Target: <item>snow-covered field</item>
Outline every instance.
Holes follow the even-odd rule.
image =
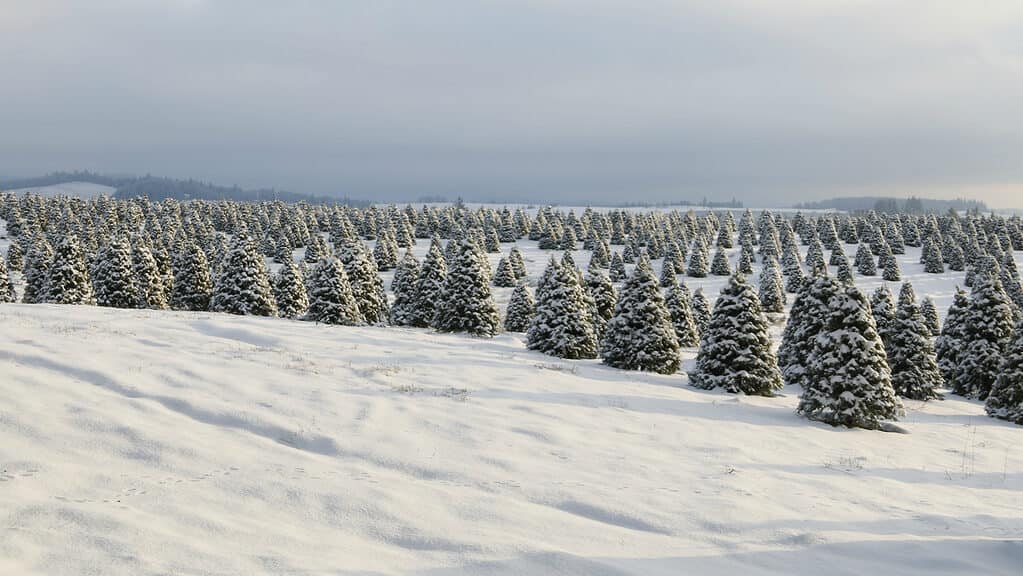
[[[70,182],[41,187],[13,189],[8,191],[17,194],[33,194],[45,197],[64,196],[68,196],[84,198],[94,198],[102,195],[113,196],[116,189],[109,186],[87,182]]]
[[[744,397],[692,389],[682,374],[667,376],[619,371],[592,361],[566,361],[527,351],[519,334],[484,340],[414,329],[335,327],[288,320],[199,313],[2,304],[0,319],[0,574],[575,574],[579,575],[774,574],[1019,574],[1023,559],[1023,428],[985,417],[982,404],[949,395],[945,401],[907,402],[906,435],[833,428],[796,417],[797,388],[778,398]],[[932,295],[943,316],[962,274],[924,275],[916,248],[898,260],[920,296]],[[531,277],[538,276],[549,254],[520,241]],[[680,279],[715,296],[725,278]],[[502,312],[511,289],[494,289]],[[869,291],[881,280],[857,279]],[[589,253],[579,251],[574,259],[584,267]]]

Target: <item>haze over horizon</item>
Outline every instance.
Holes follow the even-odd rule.
[[[0,175],[26,176],[71,169],[195,178],[219,183],[380,200],[436,195],[567,203],[708,198],[777,205],[836,196],[880,195],[977,198],[994,207],[1021,207],[1023,135],[1023,2],[1004,0],[973,4],[956,1],[799,0],[690,2],[679,0],[500,0],[370,1],[108,0],[5,2],[0,22]]]

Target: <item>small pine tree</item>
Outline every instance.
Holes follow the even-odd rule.
[[[382,279],[379,275],[375,261],[370,256],[364,244],[359,239],[345,243],[339,253],[339,257],[345,268],[346,275],[364,321],[370,324],[379,324],[386,323],[388,319],[388,304]]]
[[[489,265],[485,256],[470,240],[462,240],[457,244],[454,258],[446,279],[440,300],[437,305],[433,326],[440,332],[466,332],[473,335],[489,337],[495,334],[499,324],[499,318],[493,300],[489,284]]]
[[[493,285],[496,287],[512,287],[516,286],[518,278],[516,277],[509,258],[503,256],[499,261],[493,280]]]
[[[136,307],[146,309],[167,309],[169,305],[165,291],[166,287],[157,262],[148,246],[143,241],[138,240],[132,250],[133,268],[135,277],[136,297]]]
[[[953,392],[962,396],[986,399],[997,376],[1004,350],[1011,336],[1013,325],[1012,306],[997,277],[988,273],[979,273],[975,279],[967,314],[960,355],[952,385]]]
[[[875,276],[877,273],[877,267],[874,261],[873,255],[869,247],[866,243],[860,243],[857,249],[854,262],[858,273],[863,276]]]
[[[839,426],[879,429],[883,420],[895,419],[903,414],[902,406],[891,385],[891,375],[882,342],[876,330],[866,297],[855,286],[845,285],[827,300],[827,314],[822,330],[815,340],[814,347],[807,361],[809,373],[796,411],[808,418]]]
[[[93,304],[93,293],[82,250],[76,236],[68,234],[60,241],[54,254],[52,262],[47,271],[46,282],[46,301],[59,304]]]
[[[585,301],[583,288],[579,284],[575,269],[559,263],[552,257],[538,285],[535,312],[527,333],[527,348],[555,356],[569,359],[594,358],[597,353],[597,338],[590,316],[590,308]]]
[[[137,304],[137,295],[134,278],[130,245],[122,236],[117,236],[97,254],[92,269],[92,279],[96,302],[100,306],[118,308],[135,308]]]
[[[940,334],[935,341],[935,347],[939,370],[941,371],[946,386],[951,387],[954,380],[965,335],[966,321],[970,302],[966,292],[957,287],[952,303],[948,311]]]
[[[171,293],[171,303],[174,308],[181,310],[204,311],[209,309],[213,286],[209,263],[206,254],[199,245],[194,242],[186,242],[175,259],[174,268],[175,276]]]
[[[510,251],[508,257],[517,281],[527,278],[527,272],[524,259],[518,247],[514,246]]]
[[[691,252],[686,275],[697,278],[703,278],[707,276],[708,270],[708,249],[706,244],[700,236],[693,243],[693,247]]]
[[[901,280],[901,272],[896,258],[890,252],[880,257],[882,268],[883,268],[882,277],[885,281],[897,282]]]
[[[620,252],[613,253],[609,267],[609,277],[612,282],[623,282],[628,276],[624,262]]]
[[[691,296],[687,286],[683,283],[676,282],[669,290],[665,300],[667,309],[674,327],[680,347],[695,347],[699,345],[699,332],[693,317]]]
[[[399,262],[391,284],[391,289],[394,295],[394,300],[390,309],[390,320],[393,325],[402,326],[411,326],[414,313],[414,308],[416,301],[416,287],[421,273],[421,269],[418,260],[412,255],[411,250],[407,251]]]
[[[798,385],[806,389],[809,385],[809,356],[813,349],[818,335],[823,330],[829,299],[840,291],[840,284],[833,278],[821,275],[813,277],[807,280],[792,306],[789,318],[784,329],[781,344],[778,351],[778,363],[785,383],[789,385]]]
[[[509,332],[526,332],[532,322],[535,309],[535,303],[533,297],[525,283],[520,283],[513,291],[507,308],[504,326],[505,330]]]
[[[601,347],[601,356],[606,365],[623,369],[649,371],[667,374],[676,373],[680,364],[680,351],[678,341],[656,279],[646,264],[638,264],[624,284],[613,316],[608,324]]]
[[[436,307],[443,291],[443,287],[447,276],[447,269],[445,257],[438,243],[432,243],[424,260],[415,286],[414,301],[410,307],[409,326],[425,328],[430,326],[436,313]]]
[[[731,272],[728,257],[724,250],[719,247],[716,252],[711,267],[711,274],[718,276],[727,276],[731,274]]]
[[[297,318],[305,313],[309,305],[309,301],[303,273],[293,260],[286,260],[274,279],[274,294],[279,316],[283,318]]]
[[[589,298],[592,303],[591,317],[596,331],[599,342],[603,336],[607,323],[613,315],[617,299],[617,294],[608,276],[595,266],[591,266],[584,278],[583,283]]]
[[[769,396],[782,387],[782,380],[775,356],[772,350],[767,320],[762,311],[759,299],[751,286],[741,274],[734,274],[721,292],[715,304],[708,329],[702,333],[695,369],[689,373],[690,382],[695,387],[705,389],[721,388],[732,393]]]
[[[22,297],[23,303],[40,303],[47,300],[46,281],[53,257],[53,252],[46,241],[40,238],[34,244],[30,250],[26,259],[23,274],[24,287]]]
[[[697,288],[692,297],[692,303],[693,317],[697,327],[698,332],[701,334],[705,331],[709,323],[712,314],[710,304],[702,288]]]
[[[871,309],[875,322],[877,331],[887,351],[890,346],[890,337],[896,317],[896,310],[893,296],[890,290],[886,284],[882,284],[874,292],[871,299]]]
[[[990,416],[1023,425],[1023,323],[1018,323],[1015,328],[1015,335],[1006,348],[996,379],[987,398],[985,407],[986,411]]]
[[[895,318],[886,343],[887,360],[892,374],[892,386],[899,396],[916,400],[926,400],[939,397],[935,389],[943,383],[930,337],[931,333],[917,304],[912,285],[908,282],[903,284],[900,294]]]
[[[240,235],[232,238],[230,246],[224,257],[221,270],[216,279],[210,305],[211,311],[243,315],[270,316],[275,315],[276,307],[265,262],[250,239]]]
[[[345,268],[336,257],[324,257],[312,271],[308,310],[303,319],[326,324],[345,325],[353,325],[363,323],[364,319],[347,277]]]
[[[5,262],[3,258],[0,258],[0,303],[12,303],[16,301],[16,295],[13,283]]]
[[[764,266],[761,271],[759,282],[759,290],[758,295],[763,311],[769,313],[780,313],[784,311],[784,307],[786,303],[786,296],[782,281],[782,277],[777,259],[772,256],[766,256]]]
[[[921,311],[925,324],[929,331],[931,336],[935,336],[939,334],[941,327],[937,309],[933,299],[929,296],[925,296],[921,304]]]

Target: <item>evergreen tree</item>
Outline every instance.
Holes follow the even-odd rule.
[[[517,285],[513,291],[508,305],[504,325],[505,330],[509,332],[526,332],[529,328],[532,322],[535,309],[535,304],[534,299],[527,286],[524,282]]]
[[[209,309],[213,286],[209,263],[206,255],[202,248],[194,242],[188,241],[182,247],[174,262],[175,276],[171,293],[171,304],[176,309],[182,310],[205,311]]]
[[[929,273],[934,273],[939,274],[944,272],[944,267],[941,249],[938,243],[933,238],[929,237],[925,241],[922,251],[922,255],[924,267],[924,272]]]
[[[842,426],[879,429],[883,420],[895,419],[903,414],[902,406],[891,385],[891,373],[886,360],[884,348],[875,326],[866,297],[854,286],[846,285],[839,288],[828,300],[825,322],[807,362],[808,368],[806,383],[796,411],[811,419]]]
[[[46,282],[46,301],[59,304],[93,304],[93,293],[82,250],[76,236],[68,234],[60,241],[54,254],[52,262],[47,271]]]
[[[702,237],[698,237],[693,243],[693,247],[691,252],[687,270],[687,274],[692,277],[699,278],[706,277],[708,272],[708,248]]]
[[[772,256],[767,256],[759,278],[759,290],[758,295],[763,311],[769,313],[780,313],[784,311],[784,307],[786,303],[786,296],[784,288],[782,284],[782,277],[777,259]]]
[[[591,316],[599,343],[605,331],[607,323],[613,315],[617,299],[617,294],[608,276],[595,266],[590,266],[583,282],[588,296],[592,304]]]
[[[778,363],[785,383],[789,385],[799,385],[805,389],[809,386],[809,356],[813,349],[818,335],[823,329],[828,310],[828,302],[840,289],[840,285],[836,279],[823,275],[808,278],[793,304],[790,315],[783,332],[782,341],[778,351]]]
[[[933,299],[929,296],[925,296],[921,304],[921,313],[925,324],[929,331],[931,336],[935,336],[939,334],[941,327],[937,309]]]
[[[274,279],[274,294],[279,316],[283,318],[297,318],[305,313],[309,305],[309,299],[303,273],[293,260],[286,260]]]
[[[666,299],[666,306],[676,333],[680,347],[698,347],[700,338],[697,326],[693,316],[691,296],[687,287],[684,283],[677,282],[669,289]]]
[[[13,283],[9,272],[3,258],[0,258],[0,303],[11,303],[16,302],[16,296]]]
[[[883,267],[882,277],[884,280],[889,281],[896,282],[901,280],[901,273],[896,257],[889,251],[889,252],[882,254],[880,258],[882,269]]]
[[[970,301],[965,291],[957,287],[952,303],[947,314],[940,334],[935,341],[935,349],[939,367],[946,385],[951,387],[954,380],[965,336],[966,322]]]
[[[636,267],[623,286],[614,314],[608,324],[601,347],[601,355],[604,363],[610,366],[624,369],[648,371],[669,374],[676,372],[680,364],[680,351],[677,338],[657,282],[647,265],[641,264]]]
[[[516,280],[521,280],[527,278],[527,272],[524,260],[522,256],[521,252],[517,246],[513,246],[509,253],[509,261],[512,267]]]
[[[727,276],[731,274],[731,272],[727,255],[723,249],[719,247],[716,252],[711,267],[711,274],[718,276]]]
[[[437,305],[433,326],[440,332],[465,332],[478,336],[493,336],[498,328],[499,320],[489,286],[489,265],[486,258],[473,243],[467,240],[461,240],[456,247],[457,251],[445,281],[440,300]]]
[[[137,304],[137,294],[134,279],[130,244],[122,236],[116,236],[96,256],[92,270],[92,279],[96,302],[99,306],[119,308],[135,308]]]
[[[1023,322],[1015,326],[1015,335],[1006,348],[996,379],[988,396],[985,407],[987,413],[993,417],[1009,421],[1016,424],[1023,424]]]
[[[871,309],[875,322],[877,331],[887,351],[890,346],[890,337],[896,317],[896,310],[893,296],[890,290],[886,284],[882,284],[875,291],[872,296],[871,303]]]
[[[597,338],[590,315],[591,311],[584,298],[584,292],[578,281],[578,277],[574,269],[559,263],[552,257],[538,285],[535,312],[527,333],[527,348],[555,356],[569,359],[594,358],[597,353]]]
[[[40,238],[34,243],[27,256],[23,273],[24,288],[22,296],[22,303],[40,303],[47,300],[46,282],[48,273],[53,257],[53,253],[47,242]]]
[[[674,266],[671,261],[666,260],[662,265],[662,270],[659,284],[663,288],[669,288],[677,283],[677,276],[675,272]]]
[[[364,322],[371,324],[377,324],[386,323],[388,319],[387,299],[382,279],[379,275],[375,261],[371,258],[364,244],[358,240],[353,240],[345,243],[339,254],[339,258],[344,265],[346,274]]]
[[[425,328],[430,326],[436,313],[436,306],[440,299],[447,274],[446,261],[438,243],[432,243],[422,265],[421,271],[415,286],[414,300],[409,310],[410,314],[408,320],[410,326]]]
[[[320,323],[339,325],[356,325],[365,321],[348,279],[344,265],[336,257],[326,257],[321,259],[313,270],[310,281],[309,306],[303,319]]]
[[[912,285],[907,282],[902,285],[895,317],[886,346],[888,364],[891,370],[891,379],[893,388],[899,396],[917,400],[926,400],[939,397],[935,389],[943,383],[933,345],[930,339],[931,333],[917,304]]]
[[[877,273],[877,268],[875,264],[873,255],[869,247],[866,243],[860,243],[855,256],[855,265],[859,274],[865,276],[875,276]]]
[[[772,350],[767,320],[762,311],[759,299],[751,286],[741,274],[734,274],[721,292],[716,302],[707,330],[702,335],[695,370],[689,373],[690,382],[694,387],[705,389],[723,388],[727,392],[769,396],[782,387],[782,380],[775,356]]]
[[[216,279],[211,299],[210,310],[216,312],[223,312],[240,315],[273,316],[276,312],[276,307],[265,262],[252,241],[244,236],[234,236],[223,260],[221,270]]]
[[[628,276],[624,262],[620,252],[613,253],[609,267],[609,277],[612,282],[623,282]]]
[[[1012,306],[997,277],[988,273],[979,273],[975,280],[966,319],[959,359],[952,384],[953,392],[962,396],[986,399],[997,376],[1002,356],[1011,336],[1013,325]]]
[[[697,329],[700,334],[704,332],[709,324],[712,312],[709,302],[702,288],[697,288],[692,296],[692,306],[694,322],[696,323]]]
[[[166,285],[157,262],[148,246],[141,240],[137,240],[132,250],[133,272],[135,277],[136,299],[136,307],[146,309],[167,309],[169,306],[166,291]]]
[[[509,258],[503,257],[499,260],[496,272],[493,279],[493,283],[495,287],[512,287],[516,286],[518,280],[512,266]]]
[[[411,326],[414,313],[413,307],[416,303],[416,289],[421,271],[419,263],[409,250],[407,250],[398,265],[391,284],[391,289],[395,298],[390,309],[390,320],[393,325],[402,326]]]

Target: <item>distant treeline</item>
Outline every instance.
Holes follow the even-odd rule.
[[[194,199],[247,201],[276,200],[287,202],[295,202],[304,201],[322,203],[335,203],[360,206],[369,205],[368,201],[310,195],[272,189],[262,189],[248,190],[235,186],[227,187],[192,179],[187,180],[159,177],[148,175],[140,177],[130,176],[114,176],[99,174],[87,171],[56,172],[40,177],[12,180],[0,182],[0,190],[7,190],[42,187],[73,182],[87,182],[116,188],[114,196],[118,198],[146,197],[156,201],[167,199],[188,200]]]
[[[946,200],[912,197],[902,200],[891,197],[880,197],[864,196],[862,197],[845,197],[835,198],[814,202],[805,202],[797,204],[793,208],[802,209],[831,209],[852,212],[873,210],[880,213],[930,213],[945,212],[951,209],[958,211],[977,211],[984,212],[989,209],[983,201],[961,198]]]
[[[685,206],[715,208],[722,208],[735,209],[743,207],[743,203],[733,198],[728,201],[716,201],[710,200],[705,197],[697,202],[686,200],[679,200],[655,202],[649,202],[635,201],[615,204],[614,207],[631,208],[647,208],[662,207]]]

